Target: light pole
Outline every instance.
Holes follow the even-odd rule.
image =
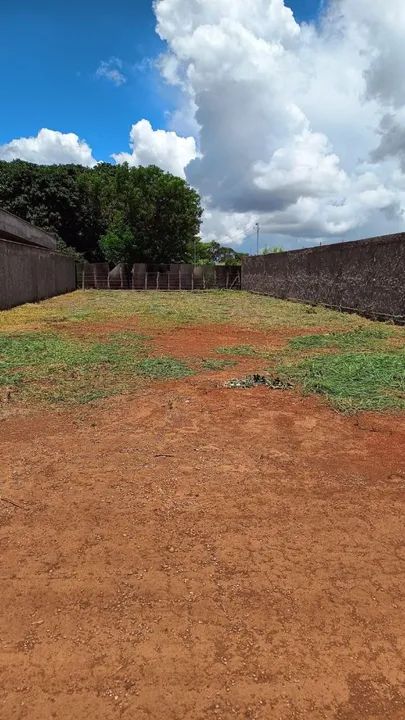
[[[257,255],[259,255],[260,247],[260,226],[258,222],[256,222],[257,238]]]

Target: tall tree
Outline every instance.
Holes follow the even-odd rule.
[[[187,259],[189,246],[198,242],[202,211],[199,194],[183,180],[152,166],[145,168],[130,168],[126,165],[116,166],[105,163],[90,169],[79,166],[40,166],[20,161],[0,163],[0,206],[54,234],[67,245],[74,248],[89,260],[105,258],[111,261],[140,261],[162,263]]]
[[[244,254],[236,251],[232,248],[221,246],[217,241],[212,241],[207,243],[199,242],[195,249],[195,255],[196,263],[200,265],[214,264],[231,266],[234,265],[240,265]]]

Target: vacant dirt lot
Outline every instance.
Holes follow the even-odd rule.
[[[1,423],[0,547],[1,551],[0,716],[6,720],[199,720],[240,718],[270,720],[402,720],[405,716],[404,560],[405,415],[401,413],[342,415],[315,396],[303,397],[299,390],[282,392],[261,388],[244,390],[224,388],[224,379],[266,367],[264,358],[241,357],[238,367],[140,386],[129,394],[112,397],[96,405],[40,409],[6,415]],[[153,352],[182,358],[206,354],[223,344],[281,346],[292,332],[286,327],[259,329],[202,323],[155,332]]]

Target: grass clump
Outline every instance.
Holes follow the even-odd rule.
[[[292,350],[329,349],[354,350],[373,349],[382,345],[388,338],[392,337],[393,333],[392,329],[385,327],[369,328],[362,328],[344,333],[330,333],[293,338],[288,344]]]
[[[204,370],[213,371],[220,370],[236,366],[236,362],[231,360],[208,359],[202,360],[202,367]]]
[[[136,372],[140,375],[147,378],[159,380],[170,379],[180,379],[192,375],[193,372],[186,364],[179,360],[169,357],[160,357],[158,358],[147,358],[137,363],[136,368]]]
[[[405,409],[405,350],[388,352],[365,352],[320,356],[307,359],[296,365],[283,366],[279,369],[281,376],[293,382],[300,383],[306,393],[319,393],[326,396],[336,408],[346,412],[366,410]]]

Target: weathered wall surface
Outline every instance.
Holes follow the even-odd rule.
[[[56,250],[56,241],[53,236],[34,226],[22,219],[6,211],[0,209],[0,237],[18,242],[25,243],[47,248],[52,250]]]
[[[405,233],[353,242],[335,244],[321,247],[269,255],[245,258],[242,267],[242,289],[271,295],[278,298],[292,299],[314,304],[318,303],[337,308],[356,311],[362,314],[378,317],[394,317],[399,320],[405,319]]]
[[[173,264],[165,266],[149,266],[145,264],[134,264],[131,270],[121,263],[110,272],[107,263],[94,263],[81,266],[78,281],[78,287],[105,289],[163,290],[200,290],[220,288],[240,289],[240,267],[208,266],[194,266],[190,264]]]
[[[0,309],[7,309],[24,303],[37,301],[75,290],[76,285],[75,262],[71,259],[48,250],[0,239]]]

